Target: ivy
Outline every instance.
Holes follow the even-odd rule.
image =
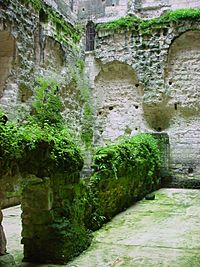
[[[180,20],[189,19],[195,20],[200,18],[200,8],[191,8],[187,9],[182,9],[171,11],[169,11],[159,17],[158,17],[151,19],[144,19],[134,16],[126,16],[109,22],[103,23],[101,23],[96,26],[97,30],[109,30],[113,31],[120,30],[128,30],[126,31],[134,30],[138,31],[139,30],[144,33],[148,33],[155,27],[161,27],[172,22],[176,22]]]
[[[78,25],[74,26],[67,22],[65,18],[60,13],[49,6],[43,1],[39,0],[20,0],[22,4],[30,4],[33,8],[35,11],[39,13],[41,11],[44,13],[55,29],[55,33],[54,37],[58,42],[66,44],[69,42],[69,38],[71,38],[72,39],[74,43],[78,43],[80,40],[82,34],[83,28]]]

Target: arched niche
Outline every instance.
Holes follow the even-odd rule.
[[[200,100],[200,41],[200,31],[194,30],[192,31],[188,31],[182,34],[174,40],[169,50],[167,63],[165,77],[165,81],[170,97],[169,105],[171,105],[175,109],[180,111],[183,116],[192,116],[198,113],[200,109],[199,99]]]
[[[102,144],[108,140],[111,141],[115,140],[115,139],[125,135],[131,135],[139,131],[142,118],[142,99],[143,91],[136,74],[134,70],[128,65],[124,63],[117,61],[112,62],[101,66],[101,69],[95,80],[95,86],[93,92],[93,98],[95,109],[96,116],[95,121],[94,142],[97,144]]]
[[[53,69],[59,72],[61,70],[64,65],[65,60],[65,56],[64,52],[60,43],[56,41],[51,37],[47,36],[45,42],[45,44],[43,54],[43,66],[47,69]]]
[[[95,24],[91,21],[89,21],[86,26],[86,51],[93,51],[95,47],[95,34],[96,36],[95,28]]]
[[[6,31],[0,31],[0,97],[2,97],[6,81],[9,75],[12,68],[12,64],[15,53],[15,40],[11,33]]]

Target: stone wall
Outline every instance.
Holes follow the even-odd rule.
[[[80,139],[82,128],[82,121],[83,107],[85,100],[82,96],[81,88],[87,88],[87,84],[83,76],[80,62],[83,62],[82,50],[79,48],[79,44],[74,42],[71,37],[65,36],[67,42],[59,41],[60,35],[62,38],[62,32],[57,33],[55,25],[50,21],[45,19],[44,14],[36,10],[30,5],[22,4],[21,1],[10,0],[1,8],[0,35],[0,72],[1,76],[0,83],[0,108],[6,111],[9,120],[13,120],[23,123],[30,112],[36,85],[36,77],[41,76],[45,79],[54,79],[60,83],[59,93],[61,97],[63,105],[62,113],[66,122],[76,137]],[[17,191],[20,176],[8,173],[6,177],[0,177],[0,187],[2,191],[7,192]],[[68,21],[73,22],[73,17],[68,17]]]
[[[169,0],[170,5],[172,9],[187,8],[193,8],[200,7],[200,1],[198,0]]]
[[[128,4],[128,0],[79,0],[78,5],[78,11],[77,9],[78,15],[78,19],[85,20],[89,20],[104,21],[108,20],[122,16],[125,16],[127,13]]]
[[[199,21],[185,20],[174,23],[166,24],[157,30],[152,28],[149,34],[139,32],[109,31],[99,31],[96,43],[96,48],[93,61],[90,53],[87,67],[96,70],[90,72],[90,77],[96,111],[96,143],[105,144],[122,137],[134,135],[138,132],[165,132],[169,134],[171,149],[171,161],[172,175],[188,178],[200,178],[199,162],[200,158],[199,149],[199,85],[199,57],[200,49],[199,44],[200,38],[199,29]]]
[[[159,16],[165,12],[169,10],[179,9],[184,8],[193,8],[200,7],[200,1],[198,0],[133,0],[135,1],[130,1],[129,8],[129,13],[131,14],[135,14],[139,16],[150,18]]]

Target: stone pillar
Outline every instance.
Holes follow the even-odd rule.
[[[29,177],[23,190],[22,197],[22,227],[23,225],[22,234],[22,242],[24,245],[24,261],[28,261],[35,262],[39,259],[41,259],[43,254],[45,259],[45,251],[41,248],[44,246],[44,242],[46,242],[46,247],[48,247],[49,236],[49,224],[53,221],[52,212],[52,204],[53,200],[52,197],[52,193],[50,185],[50,178],[45,178],[41,179],[35,176],[31,176],[33,177]]]
[[[167,133],[152,133],[153,137],[157,140],[159,149],[161,154],[161,166],[160,170],[161,182],[163,186],[164,186],[171,182],[171,178],[170,163],[170,148],[169,137]]]
[[[56,174],[50,178],[40,178],[33,176],[26,180],[26,184],[23,189],[22,196],[22,242],[24,245],[24,261],[29,262],[48,263],[63,264],[87,248],[90,242],[87,230],[85,228],[82,222],[81,216],[78,216],[76,206],[76,189],[79,185],[79,173],[69,174],[67,171],[66,173]]]

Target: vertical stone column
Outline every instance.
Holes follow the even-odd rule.
[[[77,197],[76,188],[79,187],[79,173],[71,174],[67,172],[54,174],[52,178],[40,178],[33,176],[28,179],[22,193],[22,242],[24,245],[24,261],[29,262],[64,264],[72,258],[87,248],[90,243],[90,239],[83,223],[81,215],[76,214],[82,212],[77,207],[76,201]]]
[[[22,242],[24,245],[24,261],[30,261],[35,262],[39,259],[43,259],[42,254],[46,252],[42,249],[44,248],[46,242],[46,247],[48,247],[48,242],[50,242],[49,224],[53,221],[52,207],[53,199],[53,195],[50,184],[50,178],[45,178],[41,179],[33,175],[31,177],[27,177],[27,180],[23,190],[22,197],[22,227],[23,225],[22,234]]]
[[[171,179],[170,164],[170,148],[169,137],[167,133],[152,133],[153,137],[157,139],[158,143],[158,145],[161,155],[161,164],[160,175],[163,181],[161,182],[167,183],[169,178],[169,180]]]

